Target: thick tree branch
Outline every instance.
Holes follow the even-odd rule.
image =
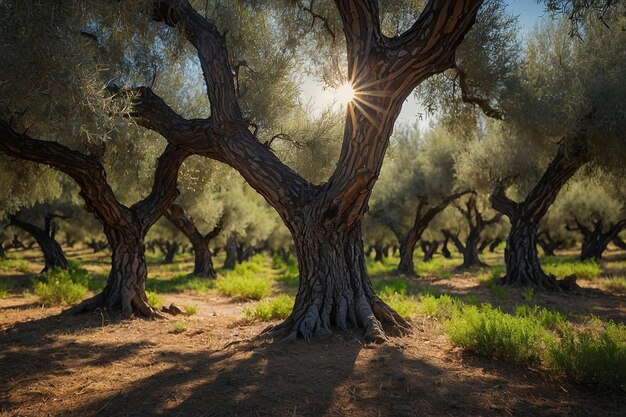
[[[141,220],[143,228],[147,231],[162,215],[169,205],[176,199],[179,194],[177,187],[178,172],[181,164],[190,154],[184,149],[172,144],[168,144],[165,150],[158,160],[157,167],[155,171],[153,185],[150,193],[147,197],[133,205],[131,209],[136,213],[137,217]]]
[[[493,209],[505,215],[511,219],[515,217],[518,208],[518,204],[507,196],[505,192],[504,187],[499,181],[495,186],[490,195],[489,199]]]
[[[107,219],[112,223],[124,228],[125,216],[122,211],[128,209],[116,199],[112,190],[106,181],[106,175],[103,166],[96,160],[56,142],[35,139],[15,131],[5,121],[0,121],[0,150],[11,156],[48,165],[65,173],[75,180],[81,189],[81,194],[85,200],[88,211],[94,212],[100,219]]]

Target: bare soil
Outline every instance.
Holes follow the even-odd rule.
[[[41,307],[34,298],[24,295],[10,295],[0,301],[0,416],[373,416],[498,416],[502,415],[547,416],[626,416],[625,393],[601,391],[591,386],[573,385],[563,378],[551,376],[542,369],[526,369],[463,352],[450,344],[437,323],[425,318],[414,320],[414,335],[394,339],[382,345],[364,345],[358,334],[348,332],[330,337],[284,344],[250,340],[228,346],[231,342],[249,339],[260,333],[267,323],[244,323],[240,321],[243,303],[213,295],[165,294],[165,303],[198,306],[198,314],[152,321],[132,320],[121,321],[105,312],[75,316],[61,315],[61,307]],[[536,302],[566,311],[589,312],[623,322],[626,316],[624,297],[593,288],[578,295],[536,295]],[[458,295],[473,294],[482,299],[498,302],[505,308],[522,299],[516,292],[506,300],[498,300],[473,277],[456,275],[446,280],[420,278],[424,284]],[[175,333],[177,328],[186,327],[186,331]]]

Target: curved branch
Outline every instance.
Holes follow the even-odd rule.
[[[158,160],[157,167],[155,171],[153,185],[150,193],[147,197],[133,205],[131,208],[135,213],[142,223],[143,228],[147,231],[162,215],[169,205],[176,199],[179,194],[177,187],[178,172],[181,164],[191,153],[175,145],[168,144],[165,150]]]
[[[65,173],[75,180],[81,189],[81,195],[85,199],[87,210],[92,212],[102,219],[106,219],[113,224],[122,226],[126,223],[123,211],[128,209],[116,199],[112,190],[107,182],[104,167],[96,160],[56,142],[35,139],[23,134],[19,134],[4,121],[0,121],[0,150],[11,156],[48,165]]]
[[[502,184],[498,182],[495,186],[489,197],[489,199],[493,209],[499,212],[504,214],[511,219],[517,214],[518,204],[507,196],[506,195],[504,188]]]
[[[486,116],[498,120],[503,120],[504,116],[502,112],[494,108],[490,105],[488,100],[477,97],[469,96],[469,88],[467,82],[467,74],[456,64],[456,71],[458,75],[459,83],[461,94],[462,101],[469,104],[473,104],[478,106]]]

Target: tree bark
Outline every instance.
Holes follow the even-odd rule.
[[[52,218],[59,216],[47,215],[45,221],[44,229],[19,219],[15,216],[9,216],[10,224],[23,230],[31,235],[35,239],[41,250],[44,256],[44,261],[45,265],[41,272],[42,273],[55,268],[68,269],[68,261],[64,253],[60,244],[54,239],[50,225]]]
[[[4,245],[4,241],[0,241],[0,259],[5,259],[6,257],[6,251]]]
[[[270,333],[284,334],[289,340],[301,336],[308,340],[316,333],[330,333],[332,326],[344,330],[350,325],[364,329],[366,340],[378,342],[387,339],[382,324],[388,324],[402,332],[409,332],[410,325],[376,296],[366,271],[360,225],[342,232],[322,228],[319,221],[312,221],[302,225],[295,243],[300,271],[300,286],[292,313],[283,323],[271,329]]]
[[[444,258],[448,259],[452,259],[452,255],[447,246],[449,241],[449,237],[445,237],[443,242],[441,252]]]
[[[228,238],[225,248],[226,256],[223,266],[224,269],[233,270],[235,267],[237,259],[237,252],[238,244],[236,234],[231,233]]]
[[[383,263],[384,259],[384,249],[382,245],[377,243],[377,244],[374,245],[375,257],[374,259],[376,262]]]

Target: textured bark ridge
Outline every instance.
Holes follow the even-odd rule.
[[[194,254],[194,266],[193,275],[202,277],[215,278],[216,272],[213,265],[211,253],[208,248],[210,241],[219,235],[221,228],[219,224],[210,232],[205,235],[202,235],[191,218],[187,213],[183,207],[178,204],[172,203],[165,214],[168,220],[173,224],[188,238],[192,245]]]
[[[491,203],[494,209],[506,215],[512,224],[507,241],[505,252],[506,275],[502,279],[502,284],[520,287],[531,287],[539,289],[552,291],[573,290],[579,289],[574,277],[558,281],[552,276],[547,274],[542,270],[539,260],[536,242],[539,223],[565,183],[571,178],[586,161],[586,156],[582,146],[579,154],[568,154],[562,144],[542,177],[528,195],[524,201],[518,203],[507,197],[502,186],[498,184],[494,189],[490,196]]]
[[[410,333],[410,324],[376,296],[365,268],[363,247],[360,224],[341,232],[324,227],[319,220],[304,223],[296,234],[296,248],[300,272],[300,285],[292,313],[282,324],[267,330],[268,333],[291,339],[301,336],[307,341],[316,334],[329,334],[334,327],[345,331],[349,326],[363,329],[365,340],[375,342],[381,342],[387,339],[384,326],[402,334]]]
[[[35,225],[22,220],[15,216],[9,216],[10,224],[23,230],[31,235],[35,239],[41,250],[44,256],[45,265],[42,271],[42,273],[55,268],[68,269],[68,262],[60,244],[54,239],[54,228],[51,221],[55,218],[62,218],[63,216],[52,214],[47,214],[44,220],[44,229]]]
[[[177,183],[178,169],[189,153],[178,146],[169,144],[158,160],[152,189],[149,195],[132,206],[128,208],[117,200],[107,181],[104,167],[94,158],[68,148],[58,143],[31,138],[24,134],[19,134],[7,124],[0,120],[0,149],[9,155],[49,165],[69,175],[80,187],[86,210],[92,213],[102,224],[112,251],[112,266],[104,291],[68,310],[72,314],[102,308],[110,308],[121,310],[123,317],[130,317],[133,313],[144,318],[159,315],[149,307],[145,293],[145,283],[147,274],[144,239],[149,229],[163,214],[167,208],[178,196]]]

